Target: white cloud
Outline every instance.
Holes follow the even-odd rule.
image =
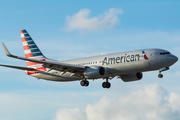
[[[83,114],[82,113],[78,108],[73,109],[69,109],[63,108],[65,109],[59,109],[61,110],[57,111],[56,115],[56,119],[59,120],[85,120],[85,115]]]
[[[180,106],[179,102],[180,100],[180,96],[179,94],[173,93],[168,94],[168,92],[162,87],[156,84],[151,84],[153,85],[148,85],[144,87],[144,89],[139,90],[119,98],[117,101],[117,99],[113,99],[106,96],[101,98],[101,100],[93,104],[88,104],[85,109],[85,112],[81,111],[77,108],[73,109],[61,109],[57,111],[56,116],[56,120],[60,120],[63,116],[66,120],[84,120],[82,119],[93,120],[97,119],[100,120],[168,120],[170,119],[175,120],[179,120],[180,118]]]
[[[104,13],[99,15],[100,16],[90,17],[90,12],[92,12],[88,9],[82,9],[77,13],[73,14],[75,15],[70,16],[66,16],[66,29],[69,31],[76,30],[74,29],[83,30],[88,30],[93,31],[99,29],[108,28],[112,28],[116,25],[119,24],[120,21],[118,17],[118,14],[122,14],[123,12],[123,10],[121,9],[116,9],[112,8],[110,9]]]

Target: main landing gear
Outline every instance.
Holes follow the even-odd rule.
[[[103,82],[102,85],[103,88],[110,88],[111,86],[111,85],[108,81],[109,78],[106,78],[106,82]],[[88,82],[85,78],[85,80],[81,80],[80,85],[83,86],[87,87],[89,84],[89,80]]]
[[[158,76],[159,78],[163,78],[163,74],[159,73]]]
[[[108,78],[106,78],[106,82],[103,82],[102,85],[103,88],[110,88],[111,86],[112,85],[108,82]]]
[[[89,85],[89,81],[85,80],[83,80],[80,82],[81,86],[83,86],[87,87]]]
[[[160,68],[158,76],[159,78],[163,78],[163,74],[160,73],[167,70],[169,70],[169,67],[165,67],[161,69]]]

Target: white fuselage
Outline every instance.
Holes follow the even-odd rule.
[[[106,78],[111,76],[111,77],[134,73],[143,72],[147,71],[158,70],[164,67],[168,67],[175,63],[178,59],[177,57],[169,53],[168,51],[160,49],[143,49],[145,50],[140,50],[124,52],[117,53],[113,54],[109,54],[91,57],[70,60],[64,61],[59,61],[62,63],[66,63],[79,66],[84,66],[89,67],[96,66],[100,66],[104,67],[107,71],[105,75],[101,78]],[[63,75],[59,74],[62,72],[55,70],[51,70],[48,72],[43,72],[30,75],[39,79],[43,79],[55,81],[71,81],[80,80],[83,78],[76,76],[71,76],[72,73],[67,72]],[[48,61],[53,61],[55,60],[45,59]],[[99,78],[94,78],[97,79]]]

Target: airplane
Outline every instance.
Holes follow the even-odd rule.
[[[13,68],[21,70],[25,70],[25,73],[38,79],[43,79],[53,81],[63,82],[74,81],[80,81],[81,86],[86,86],[90,85],[88,80],[103,79],[107,80],[101,84],[103,88],[110,88],[111,86],[109,81],[115,77],[120,78],[125,82],[129,82],[134,81],[141,80],[143,76],[142,72],[152,71],[159,70],[158,78],[162,78],[163,76],[162,72],[168,70],[170,66],[171,66],[178,61],[178,57],[177,57],[166,50],[160,49],[145,49],[132,51],[122,52],[97,56],[83,58],[70,60],[60,61],[50,59],[44,56],[27,31],[25,29],[20,31],[22,41],[25,55],[25,57],[21,57],[11,54],[3,43],[2,44],[4,50],[6,55],[10,57],[26,61],[27,63],[27,67],[24,67],[0,64],[0,66]]]

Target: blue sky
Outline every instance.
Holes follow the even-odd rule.
[[[0,41],[5,43],[12,53],[20,56],[24,56],[20,35],[20,30],[26,29],[35,41],[46,57],[58,60],[71,59],[110,53],[133,50],[151,48],[160,48],[168,50],[180,58],[180,14],[180,2],[177,0],[160,0],[144,1],[138,0],[135,2],[131,0],[126,1],[114,0],[85,1],[81,0],[76,1],[70,0],[63,1],[55,0],[18,0],[14,1],[6,0],[0,0]],[[164,72],[164,78],[160,80],[157,76],[159,71],[148,72],[144,73],[143,80],[129,83],[125,83],[120,79],[114,79],[111,81],[112,87],[108,90],[101,87],[103,80],[90,81],[90,86],[86,88],[80,86],[79,81],[73,82],[54,82],[43,80],[36,80],[35,78],[28,76],[22,71],[0,67],[0,120],[54,120],[85,120],[100,119],[127,120],[162,119],[167,120],[171,119],[176,120],[180,119],[180,91],[179,84],[180,70],[179,72],[180,63],[178,62],[171,67],[169,71]],[[0,64],[6,64],[26,66],[26,62],[6,57],[1,46],[0,51]]]

